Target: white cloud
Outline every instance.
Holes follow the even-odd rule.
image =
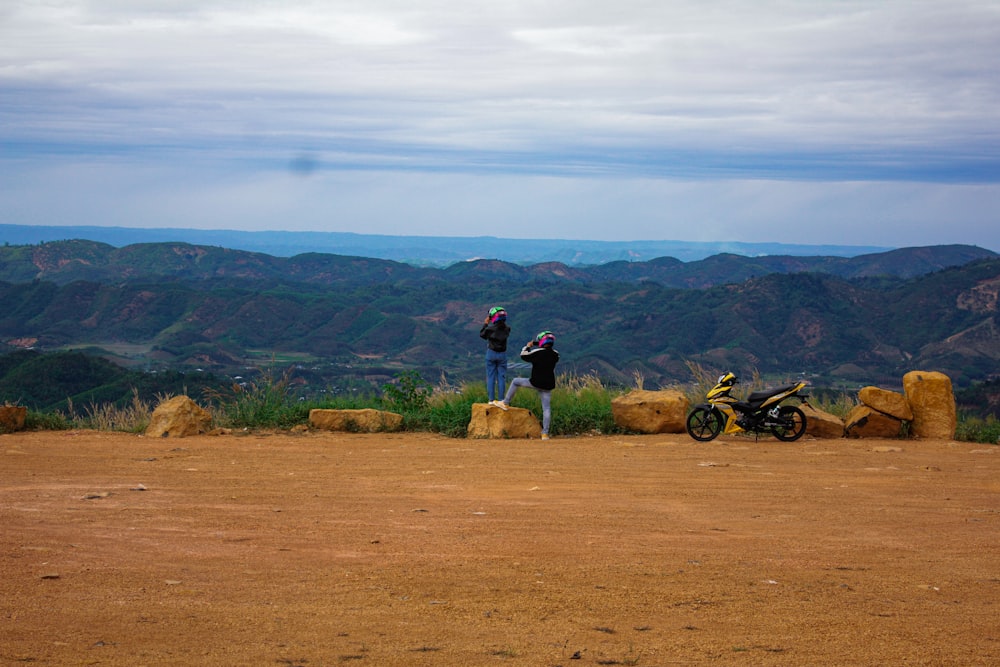
[[[576,220],[616,216],[633,239],[654,232],[675,201],[682,215],[718,222],[677,231],[690,234],[768,211],[777,219],[873,217],[865,206],[878,206],[886,225],[944,213],[943,203],[981,220],[961,199],[983,187],[994,205],[992,185],[1000,179],[1000,128],[995,121],[1000,83],[993,70],[1000,57],[1000,6],[991,1],[696,2],[600,1],[507,2],[374,0],[294,2],[67,0],[57,3],[11,0],[0,9],[0,177],[52,176],[90,156],[108,165],[91,201],[110,203],[128,182],[137,219],[145,202],[164,203],[181,187],[213,212],[200,217],[226,226],[261,215],[316,219],[294,207],[299,196],[326,201],[321,184],[350,176],[367,183],[341,193],[354,215],[388,227],[397,219],[387,201],[411,201],[428,233],[463,223],[440,212],[451,208],[479,216],[560,221],[550,235],[571,235]],[[313,177],[279,186],[272,173],[297,155],[310,155]],[[127,174],[156,172],[175,190],[159,192],[156,179],[139,186]],[[198,182],[174,181],[194,164]],[[262,196],[274,198],[245,208],[241,202]],[[363,179],[357,169],[388,171]],[[859,231],[879,234],[871,222]],[[189,206],[177,215],[198,217]]]

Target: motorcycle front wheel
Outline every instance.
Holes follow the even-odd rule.
[[[686,429],[689,435],[694,439],[700,441],[708,441],[712,440],[718,436],[722,429],[724,420],[722,414],[717,410],[711,408],[697,407],[689,414],[686,423]]]
[[[806,427],[806,417],[802,410],[796,406],[786,405],[780,407],[776,423],[772,424],[771,429],[774,436],[780,440],[789,442],[797,440],[805,433]]]

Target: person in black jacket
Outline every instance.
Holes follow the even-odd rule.
[[[521,359],[531,364],[530,378],[516,378],[512,380],[503,401],[493,401],[492,404],[504,410],[509,408],[511,400],[519,387],[529,387],[537,391],[541,400],[543,416],[542,425],[542,440],[549,440],[549,429],[551,421],[551,392],[555,386],[555,367],[559,360],[559,354],[554,347],[555,335],[550,331],[543,331],[523,347],[520,354]]]
[[[487,387],[488,399],[489,403],[495,403],[494,399],[504,396],[506,389],[506,374],[508,366],[507,355],[507,342],[511,329],[506,323],[507,313],[502,307],[496,306],[491,308],[480,331],[480,337],[487,341],[486,364]]]

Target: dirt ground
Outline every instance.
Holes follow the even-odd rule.
[[[76,431],[0,435],[0,665],[342,665],[471,666],[486,665],[1000,665],[1000,447],[947,441],[803,440],[795,443],[731,438],[700,444],[683,435],[558,438],[551,440],[460,440],[425,434],[253,434],[175,439]]]

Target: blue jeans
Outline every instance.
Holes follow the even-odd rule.
[[[491,402],[504,396],[506,388],[506,375],[508,364],[506,352],[497,352],[487,348],[486,357],[486,368],[488,400]]]
[[[543,418],[542,421],[542,434],[548,434],[551,420],[551,391],[539,389],[533,386],[528,378],[516,378],[511,381],[510,386],[504,398],[504,402],[509,405],[514,395],[519,387],[527,387],[533,389],[538,392],[542,407]]]

